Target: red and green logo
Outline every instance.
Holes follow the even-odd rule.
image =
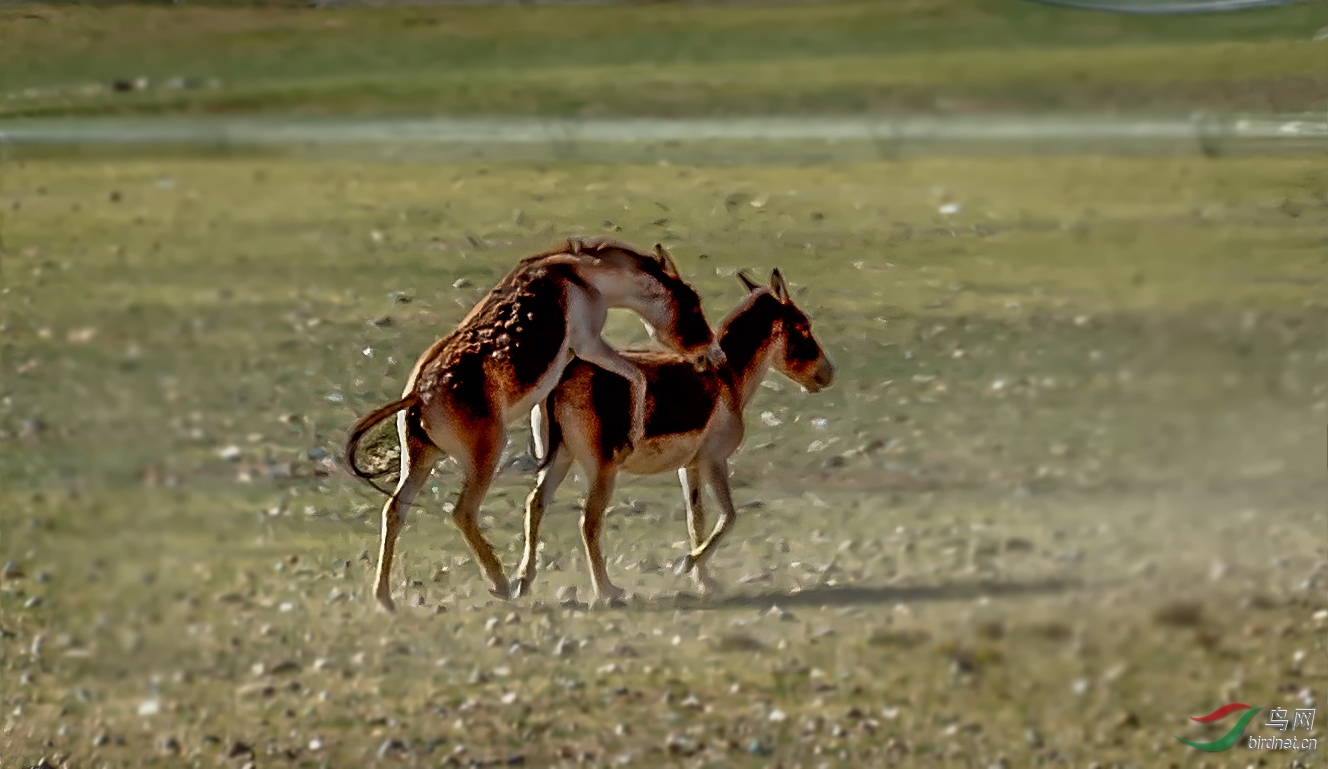
[[[1241,703],[1230,703],[1222,706],[1205,716],[1191,717],[1191,720],[1202,723],[1210,723],[1218,721],[1235,712],[1242,712],[1241,716],[1228,732],[1219,739],[1208,742],[1196,742],[1174,735],[1178,740],[1194,748],[1207,752],[1215,752],[1227,750],[1235,745],[1241,738],[1248,723],[1260,709]]]

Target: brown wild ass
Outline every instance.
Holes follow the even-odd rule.
[[[637,446],[644,434],[645,377],[635,364],[614,350],[601,336],[609,307],[628,307],[642,316],[666,345],[694,359],[697,365],[720,366],[724,358],[702,311],[697,293],[681,278],[669,254],[659,244],[652,255],[610,238],[571,239],[545,252],[522,260],[461,322],[457,330],[432,344],[415,363],[401,398],[366,415],[352,427],[345,448],[345,460],[356,475],[369,481],[373,477],[354,462],[359,442],[370,429],[395,414],[400,448],[400,479],[384,506],[375,593],[380,606],[392,611],[390,576],[396,540],[404,523],[405,512],[444,452],[457,460],[464,477],[451,514],[496,595],[507,598],[510,588],[500,561],[478,527],[478,510],[495,474],[499,457],[507,442],[506,425],[544,400],[574,356],[590,361],[630,380],[636,407],[627,441]]]
[[[695,568],[696,583],[707,593],[715,586],[706,573],[705,561],[736,520],[729,484],[728,459],[744,438],[743,411],[771,365],[812,393],[832,383],[835,368],[812,334],[808,317],[792,302],[782,275],[775,269],[768,289],[739,274],[750,293],[722,323],[718,337],[728,363],[714,371],[699,371],[669,352],[625,351],[624,355],[644,372],[648,383],[644,441],[628,443],[630,406],[627,381],[590,362],[575,361],[568,365],[558,386],[532,414],[533,432],[546,446],[536,448],[541,467],[535,488],[526,501],[524,554],[512,592],[518,597],[530,589],[536,573],[536,551],[543,512],[575,461],[589,475],[589,488],[580,525],[596,597],[611,602],[620,601],[624,592],[609,581],[599,542],[602,520],[619,472],[641,475],[677,470],[683,487],[691,549],[676,565],[679,576]],[[722,511],[714,530],[706,537],[701,485],[709,485]]]

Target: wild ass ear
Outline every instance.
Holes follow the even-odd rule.
[[[667,274],[673,277],[681,277],[676,266],[667,250],[659,243],[655,243],[654,250],[657,258]]]
[[[752,279],[746,272],[745,269],[736,273],[737,276],[741,283],[746,287],[749,292],[754,292],[760,289],[759,284]]]
[[[778,268],[772,270],[770,286],[776,297],[783,303],[788,303],[790,299],[789,291],[784,279]]]

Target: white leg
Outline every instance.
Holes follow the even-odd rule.
[[[396,488],[383,507],[380,547],[375,583],[375,596],[381,607],[389,612],[395,608],[391,595],[390,576],[394,558],[396,542],[405,521],[405,512],[425,483],[440,453],[436,447],[416,438],[407,425],[408,414],[403,412],[398,415],[398,432],[401,449],[400,464],[400,477]]]
[[[733,504],[728,479],[728,468],[726,459],[705,464],[703,468],[705,479],[714,493],[722,513],[714,529],[704,543],[694,549],[686,557],[680,569],[685,573],[693,568],[703,566],[724,536],[731,530],[736,521],[736,511]]]
[[[702,546],[705,532],[705,515],[703,498],[702,475],[699,466],[694,464],[679,469],[678,473],[683,492],[691,551],[696,551]],[[705,564],[689,563],[689,557],[685,556],[676,564],[675,573],[680,575],[691,569],[698,588],[704,595],[714,592],[716,585],[709,577]]]

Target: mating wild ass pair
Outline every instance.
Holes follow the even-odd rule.
[[[693,570],[699,589],[708,594],[715,586],[706,573],[706,561],[737,519],[729,486],[728,459],[744,438],[743,412],[771,365],[810,392],[819,391],[833,382],[834,367],[812,334],[808,318],[793,302],[781,273],[775,269],[768,289],[739,274],[749,293],[721,324],[718,341],[728,361],[715,371],[698,371],[674,354],[629,350],[623,354],[644,373],[648,384],[644,441],[628,441],[632,404],[627,382],[605,369],[584,361],[573,361],[550,396],[532,412],[532,428],[541,469],[526,506],[524,553],[512,594],[518,597],[528,591],[535,577],[540,524],[547,505],[575,461],[589,475],[589,488],[580,525],[596,597],[613,603],[622,599],[624,591],[609,581],[599,541],[603,517],[619,472],[641,475],[677,470],[683,487],[691,549],[674,569],[680,575]],[[702,486],[709,486],[721,510],[714,530],[706,538]]]
[[[358,466],[355,457],[360,439],[375,426],[395,414],[401,451],[399,481],[384,506],[375,595],[382,608],[393,610],[390,577],[395,545],[407,510],[443,452],[457,460],[464,478],[451,515],[497,596],[508,598],[511,591],[501,563],[478,527],[478,512],[507,441],[507,425],[546,399],[574,356],[627,379],[632,406],[628,442],[639,447],[645,435],[646,378],[639,368],[604,341],[602,332],[609,307],[627,307],[641,316],[665,345],[691,358],[697,367],[723,365],[724,358],[701,309],[698,295],[680,276],[669,254],[659,245],[651,255],[611,238],[571,239],[550,250],[522,260],[461,322],[456,331],[432,344],[414,364],[402,398],[365,415],[352,427],[343,455],[354,474],[372,483],[372,475]]]

